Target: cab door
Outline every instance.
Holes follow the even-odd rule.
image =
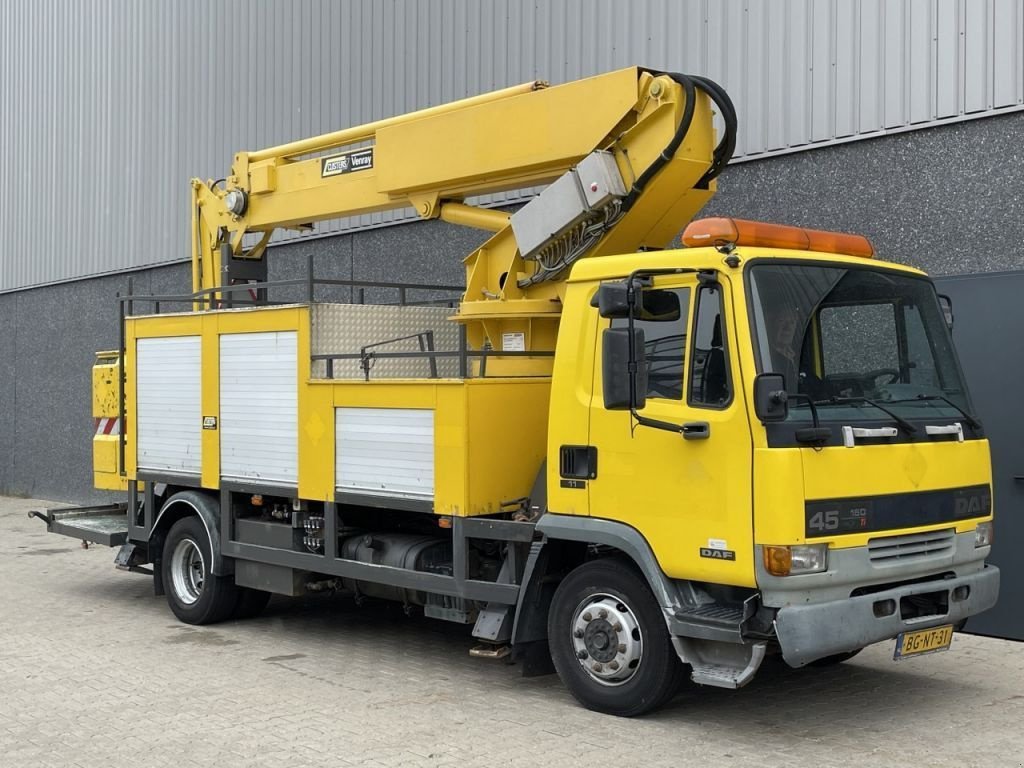
[[[625,327],[627,320],[599,320],[593,397],[590,415],[590,445],[597,449],[597,473],[589,485],[590,515],[628,523],[646,538],[667,576],[733,585],[754,586],[751,497],[751,436],[743,401],[737,355],[729,345],[735,336],[729,284],[724,276],[720,282],[673,276],[670,281],[658,278],[652,289],[669,289],[679,297],[679,318],[633,321],[644,330],[647,373],[646,402],[639,415],[681,427],[679,432],[638,425],[629,411],[604,408],[601,333],[609,327]]]

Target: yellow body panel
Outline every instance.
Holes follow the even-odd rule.
[[[92,369],[92,418],[116,418],[119,413],[118,399],[120,394],[117,379],[119,367],[119,356],[116,352],[100,352],[96,354],[97,359]]]
[[[92,442],[93,460],[94,487],[101,490],[122,491],[127,490],[128,486],[127,478],[122,476],[118,470],[119,437],[115,435],[95,435]]]
[[[424,190],[437,191],[443,196],[453,191],[460,196],[473,193],[476,185],[482,190],[495,191],[498,178],[510,189],[538,179],[550,181],[602,143],[611,127],[621,122],[637,103],[637,73],[633,67],[590,78],[382,128],[376,132],[378,187],[394,197]],[[573,115],[571,131],[565,130],[564,120],[568,114]]]
[[[988,440],[924,444],[916,443],[878,446],[830,447],[819,450],[810,449],[761,448],[754,453],[757,469],[755,495],[760,505],[755,521],[755,540],[761,544],[800,543],[805,540],[803,509],[805,501],[866,497],[946,489],[991,484]],[[893,533],[888,531],[813,538],[834,548],[864,546],[872,538]],[[960,533],[973,530],[979,519],[900,529],[904,532],[954,527]]]
[[[200,336],[202,361],[201,392],[202,416],[220,418],[219,336],[224,334],[297,331],[298,496],[307,500],[335,501],[335,407],[429,409],[435,412],[435,480],[434,513],[446,515],[493,514],[501,510],[501,502],[528,495],[544,456],[550,384],[549,378],[401,380],[323,380],[311,378],[309,309],[306,305],[129,318],[126,324],[126,479],[138,477],[135,440],[136,422],[135,348],[137,339],[176,336]],[[220,488],[220,429],[202,429],[201,486],[210,490]],[[93,456],[97,477],[110,471],[110,454],[105,442]]]
[[[753,550],[751,529],[750,430],[742,397],[736,396],[724,410],[691,406],[684,400],[649,398],[641,415],[672,423],[709,422],[711,439],[686,441],[677,433],[632,426],[629,411],[608,411],[602,404],[600,333],[610,323],[599,319],[589,303],[599,284],[572,285],[563,315],[564,341],[573,344],[571,328],[585,327],[577,359],[564,366],[556,363],[556,383],[564,373],[566,390],[553,395],[549,452],[549,505],[553,512],[588,515],[623,522],[638,530],[650,544],[664,572],[671,577],[742,586],[754,586]],[[598,448],[598,474],[582,488],[561,488],[555,456],[561,444],[586,444]],[[692,323],[697,286],[694,275],[658,278],[654,284],[660,288],[688,287],[691,291],[687,327]],[[712,543],[736,553],[735,560],[701,558],[698,552]],[[730,355],[731,379],[739,382],[742,375],[735,357]],[[728,277],[723,279],[726,316],[731,314]],[[691,366],[687,347],[683,377],[687,381]]]
[[[119,356],[117,352],[105,351],[97,353],[92,372],[92,415],[94,420],[109,419],[117,420],[119,416]],[[105,434],[97,429],[92,440],[94,483],[94,487],[101,490],[122,491],[128,489],[127,478],[121,475],[119,464],[120,424],[114,434]]]

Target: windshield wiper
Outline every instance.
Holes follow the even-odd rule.
[[[863,397],[833,397],[833,398],[815,402],[816,405],[842,404],[864,403],[876,408],[891,417],[897,424],[901,428],[909,434],[916,433],[917,428],[909,422],[881,404],[876,401]]]
[[[940,395],[928,395],[920,394],[913,398],[909,398],[889,401],[889,402],[896,403],[920,401],[942,401],[960,413],[969,426],[973,429],[978,430],[982,428],[981,422],[975,417],[963,408],[944,396]]]

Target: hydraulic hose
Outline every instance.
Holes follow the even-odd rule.
[[[677,73],[663,73],[650,70],[643,70],[654,75],[665,74],[681,85],[685,95],[685,104],[683,116],[670,142],[658,157],[634,182],[629,192],[623,200],[622,211],[628,211],[650,181],[675,154],[691,127],[694,114],[696,87],[705,92],[719,108],[725,124],[724,136],[714,150],[711,166],[695,186],[703,189],[718,176],[732,157],[736,145],[737,117],[733,101],[721,86],[708,78]]]
[[[709,182],[718,176],[731,159],[735,149],[737,134],[738,120],[734,104],[726,91],[717,83],[707,78],[699,76],[692,76],[692,80],[712,99],[719,108],[725,124],[725,131],[722,139],[714,151],[712,166],[696,185],[699,188],[705,188]]]
[[[690,129],[695,109],[695,87],[693,81],[687,76],[677,73],[673,73],[668,75],[683,87],[685,95],[685,103],[683,116],[670,142],[656,159],[639,177],[635,179],[631,188],[622,203],[622,211],[626,213],[630,209],[642,193],[649,182],[673,157]]]

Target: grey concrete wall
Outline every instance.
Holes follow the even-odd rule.
[[[116,293],[127,292],[129,277],[136,293],[162,293],[185,290],[189,276],[189,266],[181,264],[125,275],[91,279],[51,287],[0,295],[0,423],[0,493],[82,501],[101,500],[104,496],[92,490],[92,462],[91,367],[95,351],[117,348],[118,333]]]
[[[728,167],[720,179],[719,193],[701,215],[726,215],[862,233],[872,240],[881,258],[917,266],[935,274],[959,274],[1024,268],[1024,115],[1017,114],[931,129]]]
[[[819,228],[857,231],[869,235],[884,258],[920,266],[938,275],[1024,269],[1024,115],[1009,115],[730,166],[720,180],[720,191],[704,214],[774,220]],[[91,489],[90,368],[94,351],[117,345],[115,293],[126,288],[127,275],[81,281],[0,296],[0,491],[84,502],[98,497]],[[318,275],[357,279],[460,284],[463,278],[461,258],[484,240],[487,234],[428,221],[279,246],[271,250],[271,279],[305,275],[307,254],[316,253]],[[137,291],[171,293],[189,290],[188,265],[181,264],[134,274]],[[321,300],[352,300],[348,289],[318,292]]]

